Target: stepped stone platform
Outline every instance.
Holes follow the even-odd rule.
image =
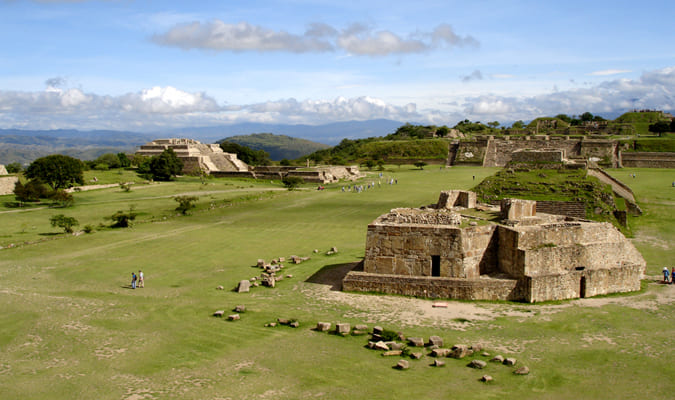
[[[171,148],[184,163],[183,173],[188,174],[203,171],[209,174],[222,171],[241,172],[245,172],[249,170],[248,165],[237,158],[236,154],[224,152],[218,144],[203,144],[197,140],[182,138],[173,138],[169,139],[157,139],[143,145],[139,149],[136,154],[152,157],[160,154],[167,149]]]
[[[379,217],[368,226],[363,271],[350,271],[343,280],[343,291],[379,292],[433,298],[448,298],[474,300],[504,300],[532,302],[588,297],[603,294],[639,290],[646,264],[639,252],[613,225],[565,216],[537,213],[537,201],[507,199],[501,202],[499,222],[494,220],[494,212],[482,219],[472,211],[470,220],[461,214],[475,197],[467,192],[453,191],[440,195],[439,206],[416,209],[395,209]]]

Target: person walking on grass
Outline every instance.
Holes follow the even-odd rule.
[[[669,283],[669,271],[667,267],[664,267],[662,272],[663,272],[664,279],[663,282],[667,284]]]
[[[134,289],[136,288],[137,277],[135,273],[133,271],[132,273],[131,288]]]
[[[142,271],[140,270],[139,269],[138,278],[138,287],[140,288],[144,288],[144,275]]]
[[[671,277],[671,284],[675,284],[675,267],[672,268]]]

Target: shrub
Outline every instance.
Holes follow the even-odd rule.
[[[200,199],[196,196],[177,196],[173,199],[180,204],[175,210],[180,212],[184,215],[188,215],[187,214],[189,210],[197,206],[193,203]]]
[[[114,222],[111,227],[115,228],[122,227],[128,227],[131,225],[131,221],[135,220],[137,214],[133,212],[133,207],[130,207],[129,211],[127,212],[122,211],[118,211],[109,218]]]
[[[58,214],[50,218],[50,222],[52,226],[57,227],[63,228],[65,233],[73,233],[73,227],[79,225],[79,222],[73,217],[67,217],[62,214]]]
[[[421,161],[417,161],[419,162],[415,162],[414,165],[422,170],[423,170],[424,166],[428,165],[426,164],[428,163]]]
[[[288,176],[287,176],[282,179],[282,182],[286,188],[290,191],[290,190],[294,190],[299,185],[304,183],[304,179],[300,177]]]
[[[83,231],[88,234],[93,232],[95,228],[94,227],[93,225],[88,224],[83,227]]]
[[[74,202],[74,197],[69,193],[63,190],[56,190],[50,194],[49,198],[54,201],[56,206],[64,208],[65,207],[71,207]]]

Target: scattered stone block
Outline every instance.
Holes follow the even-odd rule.
[[[484,361],[480,360],[472,360],[467,366],[471,368],[478,369],[482,369],[486,367],[487,365],[488,364]]]
[[[338,251],[337,247],[331,247],[331,250],[330,251],[334,253],[338,253]]]
[[[383,328],[379,326],[375,326],[373,329],[373,334],[376,335],[381,335],[383,332]]]
[[[255,282],[251,285],[254,287],[259,287],[259,283],[257,282]]]
[[[437,336],[430,336],[429,341],[429,346],[434,346],[443,347],[443,340],[441,337]]]
[[[316,328],[317,331],[324,332],[329,331],[331,327],[331,323],[327,322],[318,322]]]
[[[403,353],[402,352],[401,350],[389,350],[391,351],[386,351],[382,353],[382,356],[399,356]]]
[[[276,327],[277,325],[277,323],[275,322],[270,322],[272,323],[268,323],[264,326],[267,327]]]
[[[353,330],[351,334],[354,336],[360,336],[367,335],[368,333],[367,331],[357,330]]]
[[[401,350],[404,348],[404,344],[403,343],[395,342],[386,342],[387,345],[393,350]]]
[[[437,367],[441,367],[445,366],[445,361],[444,361],[437,359],[433,362],[432,366]]]
[[[246,307],[243,305],[237,305],[234,309],[233,311],[239,313],[244,313],[246,311]]]
[[[213,316],[218,317],[223,317],[224,314],[224,310],[218,310],[213,313]]]
[[[497,355],[490,360],[492,362],[503,363],[504,361],[504,357],[500,355]]]
[[[527,366],[523,366],[513,371],[514,374],[519,375],[528,375],[529,373],[530,372],[528,367]]]
[[[293,278],[293,275],[292,274],[288,274],[287,276],[286,274],[286,278],[290,278],[288,279]]]
[[[344,336],[349,334],[351,330],[351,325],[348,323],[337,323],[336,326],[336,333]]]
[[[448,356],[453,358],[460,359],[465,357],[471,354],[471,352],[467,345],[462,344],[458,344],[453,346],[449,355]]]
[[[318,249],[314,249],[313,252],[315,253],[319,253],[319,250]]]
[[[445,348],[435,348],[437,349],[433,349],[430,354],[434,357],[447,357],[451,354],[452,350]]]
[[[294,321],[290,323],[289,326],[293,328],[297,328],[299,327],[299,323],[298,321]]]
[[[258,259],[257,262],[257,267],[263,268],[265,267],[265,263],[264,259]]]
[[[414,347],[424,347],[424,343],[423,338],[417,337],[409,337],[408,340],[409,344]]]
[[[409,362],[406,360],[401,360],[397,363],[396,368],[398,369],[405,370],[409,369]]]
[[[219,285],[219,286],[216,287],[216,290],[224,290],[224,287]]]
[[[483,345],[481,344],[474,344],[469,348],[474,352],[478,352],[483,350]]]
[[[279,257],[279,263],[282,263],[286,261],[285,257]]]
[[[238,285],[237,290],[238,294],[239,293],[249,292],[250,288],[250,282],[247,280],[241,280]]]
[[[410,357],[413,359],[420,359],[424,357],[424,354],[421,352],[414,352],[410,354]]]
[[[487,352],[483,352],[482,354],[481,352],[481,356],[485,357],[489,357],[491,355]]]
[[[406,336],[402,333],[404,332],[397,332],[397,336],[399,341],[404,342],[405,342],[406,338]]]
[[[289,319],[281,318],[277,318],[277,322],[282,325],[289,325],[291,321]]]
[[[389,351],[390,350],[389,346],[385,345],[387,344],[381,341],[375,342],[374,349],[379,350]]]
[[[240,320],[240,315],[238,314],[233,314],[228,316],[228,320],[233,321]]]
[[[437,303],[433,303],[432,306],[434,308],[446,308],[448,307],[448,303],[444,302],[435,302]]]
[[[363,331],[367,331],[368,330],[368,326],[363,324],[357,324],[359,325],[355,325],[354,329],[357,330]]]
[[[493,377],[489,375],[483,375],[480,379],[480,381],[485,382],[489,382],[493,381]]]
[[[514,358],[506,358],[505,360],[504,358],[503,364],[509,366],[514,366],[516,364],[517,360]]]

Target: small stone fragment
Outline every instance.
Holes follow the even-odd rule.
[[[492,362],[503,363],[504,361],[504,357],[500,355],[497,355],[490,360]]]
[[[410,355],[412,359],[419,359],[423,358],[424,354],[421,352],[414,352],[410,354]]]
[[[298,321],[294,321],[290,323],[289,326],[293,328],[297,328],[299,327],[299,323]]]
[[[437,336],[430,336],[429,341],[429,346],[434,346],[443,347],[443,340],[441,337]]]
[[[480,381],[485,382],[489,382],[493,381],[493,380],[492,376],[488,375],[483,375],[480,379]]]
[[[424,343],[423,338],[417,337],[409,337],[408,340],[409,344],[414,347],[424,347]]]
[[[528,375],[529,373],[530,372],[528,367],[527,366],[523,366],[513,371],[514,374],[519,375]]]
[[[382,356],[399,356],[403,353],[402,352],[401,350],[389,350],[391,351],[386,351],[382,353]]]
[[[277,322],[282,325],[289,325],[291,321],[289,319],[281,318],[277,318]]]
[[[331,323],[327,322],[318,322],[316,328],[317,331],[324,332],[329,331],[331,327]]]
[[[454,345],[451,350],[451,352],[448,356],[453,358],[460,359],[465,357],[470,354],[471,354],[469,349],[467,345],[461,344],[457,344],[459,345]]]
[[[224,287],[219,285],[219,286],[216,287],[216,290],[224,290]]]
[[[340,335],[347,335],[350,333],[351,329],[351,325],[348,323],[337,323],[336,326],[336,333]]]
[[[445,361],[437,359],[435,359],[432,365],[432,366],[437,367],[441,367],[445,366]]]
[[[387,351],[391,349],[384,343],[385,342],[379,341],[377,343],[376,341],[374,348],[377,350],[382,350]]]
[[[517,360],[514,358],[505,358],[503,362],[504,365],[513,366],[516,364]]]
[[[484,361],[480,360],[472,360],[468,365],[470,368],[481,369],[485,368],[487,365],[488,364]]]
[[[238,314],[233,314],[228,316],[228,320],[233,321],[240,320],[240,315]]]
[[[219,310],[214,312],[213,316],[218,317],[223,317],[224,313],[224,310]]]
[[[237,290],[238,293],[249,292],[250,288],[250,282],[247,280],[241,280],[238,285]]]
[[[409,362],[406,360],[401,360],[397,363],[396,368],[399,369],[404,370],[409,369]]]
[[[233,311],[239,313],[244,313],[246,311],[246,307],[243,305],[237,305],[234,309]]]

